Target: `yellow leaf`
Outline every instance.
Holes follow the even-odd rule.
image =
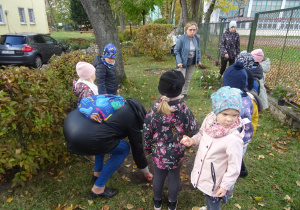
[[[18,155],[21,153],[21,149],[16,149],[15,153]]]
[[[237,207],[239,209],[241,209],[241,206],[238,204],[234,204],[236,208]]]
[[[127,204],[126,208],[127,206],[127,209],[133,209],[135,207],[131,204]]]
[[[197,109],[200,111],[202,111],[202,108]]]
[[[101,210],[109,210],[111,208],[107,205],[104,205]]]
[[[130,164],[126,165],[124,166],[128,168],[130,167]]]
[[[144,199],[143,197],[142,200],[145,204],[146,200],[145,197]]]
[[[288,207],[284,207],[285,210],[290,210],[292,208]]]
[[[189,152],[191,153],[195,152],[191,149],[189,149]]]
[[[137,165],[133,165],[133,168],[136,169],[137,167]]]
[[[29,194],[28,193],[28,191],[25,191],[25,195]]]
[[[11,197],[6,200],[8,203],[11,203],[13,199],[13,197]]]
[[[273,153],[269,153],[269,155],[274,156],[274,154]]]
[[[255,197],[253,198],[257,201],[259,201],[263,198],[261,197]]]
[[[300,186],[300,181],[296,181],[297,186]]]
[[[285,200],[290,201],[292,200],[289,195],[286,195],[284,198]]]
[[[26,199],[30,201],[31,201],[31,202],[35,199],[32,197],[30,198]]]
[[[92,200],[88,200],[89,206],[94,206],[94,201]]]
[[[265,158],[264,155],[260,155],[259,154],[258,159],[264,159]]]

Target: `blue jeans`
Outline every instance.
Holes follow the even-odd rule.
[[[98,178],[94,184],[98,187],[104,187],[106,183],[108,180],[112,175],[119,167],[123,162],[129,153],[130,151],[130,147],[128,143],[122,140],[120,140],[120,142],[118,146],[109,152],[101,155],[96,155],[95,157],[95,161],[94,172],[101,172],[100,176]],[[104,157],[105,154],[111,154],[110,158],[106,161],[105,165],[103,165]]]
[[[209,197],[210,196],[205,195],[207,207],[207,210],[221,210],[221,199],[212,201]]]

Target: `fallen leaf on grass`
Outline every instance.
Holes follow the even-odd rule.
[[[185,185],[189,186],[191,184],[188,182],[186,182]]]
[[[275,143],[271,143],[271,144],[276,151],[280,153],[283,153],[287,151],[288,149],[281,146]]]
[[[143,197],[142,200],[145,204],[146,200],[145,197],[144,199]]]
[[[283,198],[288,201],[293,202],[293,198],[292,200],[289,195],[287,195]]]
[[[35,199],[32,197],[30,198],[26,199],[30,201],[31,201],[31,202]]]
[[[260,203],[257,204],[260,206],[266,206],[264,204]]]
[[[241,209],[241,206],[238,204],[234,204],[236,208],[237,207],[239,209]]]
[[[292,208],[288,207],[284,207],[285,210],[290,210]]]
[[[18,155],[21,153],[21,149],[16,149],[15,153]]]
[[[258,159],[264,159],[265,158],[264,155],[260,155],[259,154]]]
[[[104,205],[101,210],[109,210],[111,208],[107,205]]]
[[[297,186],[300,186],[300,181],[296,181]]]
[[[122,179],[125,181],[129,182],[131,180],[129,178],[124,175],[122,175]]]
[[[137,165],[133,165],[133,168],[136,169],[137,167]]]
[[[90,206],[94,206],[94,201],[92,200],[88,200],[89,207]]]
[[[6,200],[8,203],[11,203],[13,199],[13,197],[11,197]]]
[[[270,156],[274,156],[274,154],[273,153],[269,153]]]
[[[279,187],[276,185],[271,186],[272,189],[276,189],[279,190]]]
[[[261,197],[255,197],[253,198],[257,201],[259,201],[263,198]]]
[[[131,204],[127,204],[126,208],[127,206],[127,209],[133,209],[135,207]]]
[[[126,165],[124,166],[128,168],[130,167],[130,164]]]
[[[191,149],[189,149],[189,152],[191,153],[195,152]]]

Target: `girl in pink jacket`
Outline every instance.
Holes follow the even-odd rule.
[[[199,145],[193,168],[191,175],[191,182],[195,188],[197,188],[203,192],[206,198],[207,208],[209,210],[221,209],[221,201],[223,198],[223,202],[227,202],[228,197],[227,192],[233,184],[234,184],[240,173],[242,158],[244,129],[239,113],[242,106],[241,90],[226,86],[221,88],[211,95],[213,112],[209,113],[206,117],[198,133],[191,138],[185,135],[181,142],[181,143],[188,147],[195,145]]]

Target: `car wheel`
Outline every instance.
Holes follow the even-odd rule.
[[[39,68],[39,70],[42,66],[42,61],[41,57],[37,55],[35,58],[33,66],[35,68]]]

